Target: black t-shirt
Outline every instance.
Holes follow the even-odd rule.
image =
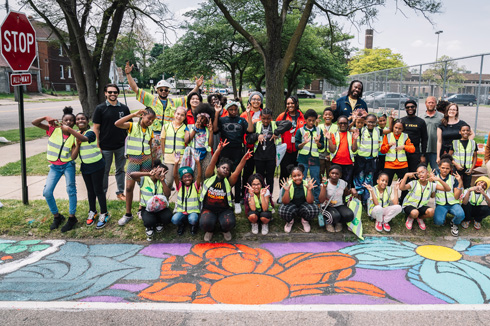
[[[115,150],[124,146],[127,134],[127,130],[121,129],[115,126],[114,123],[121,118],[130,114],[129,108],[125,105],[118,102],[119,105],[111,106],[107,100],[106,102],[99,104],[95,109],[93,117],[93,123],[100,124],[99,133],[99,145],[102,150]]]
[[[424,119],[420,118],[416,116],[411,117],[406,116],[400,119],[404,125],[404,133],[406,133],[415,147],[415,153],[420,153],[424,154],[426,153],[428,138],[427,127]]]
[[[232,147],[234,148],[238,147],[242,148],[244,141],[244,136],[246,133],[248,127],[248,123],[244,118],[238,117],[233,117],[228,116],[224,117],[220,117],[218,121],[218,127],[221,134],[221,140],[227,139],[229,143],[228,147]]]
[[[462,126],[467,126],[468,124],[462,120],[460,120],[455,124],[449,124],[445,127],[441,122],[438,127],[442,132],[442,137],[441,156],[444,152],[448,153],[452,146],[452,141],[455,140],[461,139],[460,130]]]
[[[224,180],[216,176],[214,183],[209,187],[204,199],[203,205],[203,209],[206,209],[215,212],[221,212],[227,209],[230,209],[226,193],[226,188]]]
[[[268,127],[262,126],[261,134],[267,139],[261,144],[259,141],[257,149],[254,154],[254,159],[261,161],[270,160],[274,160],[276,156],[276,148],[275,143],[271,139],[273,135],[272,130],[272,126],[270,123]]]

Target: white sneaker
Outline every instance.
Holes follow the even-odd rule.
[[[262,224],[262,229],[261,231],[262,235],[267,235],[269,231],[269,229],[268,224]]]
[[[3,205],[0,201],[0,209],[1,207],[2,209]]]
[[[237,214],[241,214],[242,211],[240,203],[235,203],[235,209],[234,213]]]
[[[258,223],[251,223],[251,232],[254,234],[258,234],[259,230],[259,228]]]
[[[232,239],[232,237],[231,232],[224,232],[223,234],[225,241],[231,241]]]
[[[284,231],[287,233],[290,233],[292,229],[292,227],[294,223],[294,219],[290,220],[292,221],[286,223],[284,227]]]
[[[118,224],[121,226],[123,226],[133,219],[133,216],[128,216],[125,214],[122,218],[118,220]]]
[[[311,227],[308,221],[307,221],[302,218],[301,220],[303,227],[304,231],[307,233],[309,233],[311,231]]]
[[[211,241],[213,234],[212,232],[206,232],[204,236],[204,241],[209,242]]]
[[[153,228],[146,228],[145,231],[147,237],[147,241],[152,241],[154,233],[154,232]]]

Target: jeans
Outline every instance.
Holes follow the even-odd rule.
[[[306,179],[308,171],[309,169],[311,178],[315,180],[315,184],[316,186],[317,187],[313,188],[313,193],[315,201],[315,203],[319,204],[320,184],[321,184],[320,175],[320,166],[318,165],[310,165],[302,163],[297,164],[304,167],[304,179]]]
[[[101,150],[103,156],[105,161],[105,166],[103,184],[104,193],[107,193],[108,186],[108,182],[109,174],[113,160],[113,156],[115,159],[115,168],[116,166],[115,176],[117,185],[117,189],[116,194],[123,194],[125,186],[125,173],[124,169],[126,164],[125,148],[124,146],[120,148],[115,150]]]
[[[357,156],[354,166],[354,171],[353,182],[354,186],[358,193],[361,197],[363,203],[366,203],[370,196],[369,191],[362,185],[367,184],[374,187],[373,181],[374,175],[376,171],[377,163],[377,158],[368,158]]]
[[[46,184],[43,191],[43,195],[45,198],[50,210],[53,215],[59,213],[53,193],[56,186],[62,175],[65,175],[66,187],[67,193],[69,197],[69,214],[73,216],[76,212],[77,200],[77,196],[75,176],[75,161],[71,161],[67,163],[62,165],[55,165],[51,164],[49,172],[46,180]]]
[[[433,218],[435,226],[436,225],[443,225],[445,221],[447,213],[449,213],[453,215],[454,216],[452,220],[453,224],[458,225],[464,220],[465,216],[464,210],[460,204],[455,204],[453,205],[436,205],[435,212]]]
[[[181,212],[178,212],[173,215],[171,220],[174,225],[178,225],[184,223],[186,219],[187,219],[190,225],[197,225],[199,218],[199,214],[197,213],[191,213],[187,215]]]
[[[425,155],[426,159],[426,163],[429,165],[434,172],[434,173],[438,175],[439,173],[439,169],[436,161],[437,159],[437,153],[426,153]]]

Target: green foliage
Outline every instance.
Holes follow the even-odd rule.
[[[465,66],[459,67],[456,61],[448,61],[452,58],[444,55],[439,58],[437,63],[428,69],[423,72],[422,77],[424,80],[428,80],[435,83],[439,86],[443,86],[444,82],[444,78],[446,78],[446,86],[448,91],[457,91],[458,87],[466,80],[463,74],[466,70]]]
[[[360,51],[350,59],[348,66],[351,75],[366,73],[376,71],[407,66],[404,62],[401,54],[394,53],[389,49],[381,49],[377,48],[373,49],[364,49]]]

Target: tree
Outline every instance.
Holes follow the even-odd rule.
[[[444,55],[439,58],[436,64],[435,64],[428,69],[423,72],[422,77],[424,79],[436,83],[441,89],[446,82],[446,91],[456,91],[465,80],[466,79],[463,74],[466,70],[465,66],[459,67],[456,61],[451,60],[449,56]]]
[[[91,116],[97,104],[105,99],[103,88],[108,83],[110,66],[119,33],[122,27],[126,26],[130,27],[137,23],[142,24],[142,18],[148,18],[152,20],[163,29],[167,27],[163,17],[167,14],[168,10],[161,0],[114,0],[110,1],[102,0],[73,1],[51,0],[22,0],[22,4],[27,4],[37,15],[43,19],[59,40],[64,51],[69,56],[81,103],[83,110],[87,115]]]
[[[394,68],[404,67],[406,65],[401,54],[394,53],[389,49],[384,49],[376,48],[374,49],[363,49],[353,56],[349,62],[348,66],[351,75],[366,73],[376,71]]]
[[[255,7],[251,12],[263,13],[266,30],[266,38],[259,38],[252,29],[235,18],[236,8],[241,8],[251,1],[243,0],[213,0],[222,12],[230,24],[253,45],[254,49],[262,56],[264,64],[267,92],[266,105],[277,114],[282,111],[283,87],[283,79],[292,61],[307,24],[311,23],[310,18],[314,9],[325,13],[330,22],[332,17],[341,17],[358,24],[369,23],[377,14],[377,7],[385,4],[387,0],[360,0],[356,1],[306,0],[302,1],[284,0],[260,0],[260,4],[254,0]],[[440,0],[402,0],[405,5],[423,14],[438,12],[441,7]],[[285,23],[292,13],[296,8],[301,14],[293,34],[288,38],[282,34]],[[281,44],[287,44],[285,50]]]

